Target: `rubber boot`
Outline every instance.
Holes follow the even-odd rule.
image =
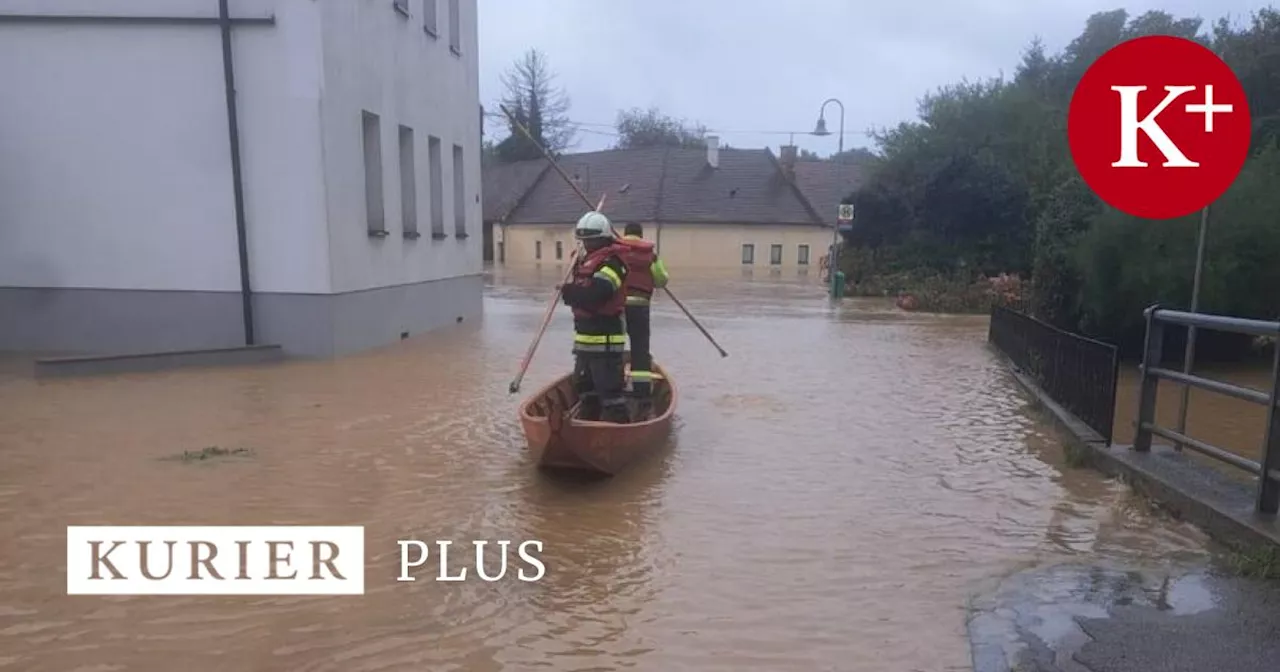
[[[598,396],[594,394],[587,394],[582,397],[582,402],[577,417],[582,420],[589,421],[600,421],[602,412],[600,400]]]

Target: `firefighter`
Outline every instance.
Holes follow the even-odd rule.
[[[655,288],[665,287],[669,278],[664,264],[658,257],[652,242],[644,240],[642,226],[638,223],[633,222],[626,224],[620,247],[623,251],[622,258],[629,271],[625,312],[625,324],[630,344],[630,355],[632,392],[637,400],[638,420],[646,417],[652,412],[652,358],[650,344],[650,303]]]
[[[623,321],[628,271],[607,216],[592,210],[581,217],[575,227],[575,236],[583,245],[584,253],[575,260],[570,282],[562,287],[562,301],[573,309],[574,323],[574,386],[583,402],[579,418],[624,424],[630,421],[625,390],[624,355],[626,344],[626,331]]]

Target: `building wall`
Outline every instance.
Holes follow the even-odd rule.
[[[321,105],[333,291],[345,292],[479,274],[482,270],[479,76],[478,67],[477,0],[460,0],[458,54],[451,50],[449,11],[451,0],[408,0],[408,17],[393,10],[391,0],[323,0],[323,72],[325,96]],[[362,118],[365,111],[379,116],[381,145],[382,200],[387,236],[380,239],[368,236]],[[399,126],[412,129],[418,239],[404,237]],[[433,193],[428,139],[433,136],[440,140],[441,193]],[[455,200],[453,145],[463,147],[463,200]],[[424,1],[437,3],[436,37],[424,30]],[[443,238],[432,236],[432,200],[438,200],[443,220]],[[455,214],[460,208],[465,218],[466,238],[456,235]]]
[[[680,268],[700,269],[763,268],[797,269],[806,266],[799,263],[799,249],[801,245],[809,245],[809,266],[818,267],[820,256],[825,255],[831,243],[832,229],[815,226],[784,226],[713,224],[648,224],[644,225],[646,239],[655,241],[667,267],[675,274]],[[565,259],[573,249],[572,225],[522,225],[503,226],[495,235],[495,244],[502,242],[506,266],[529,267],[540,264],[556,264],[555,243],[560,241]],[[742,259],[744,243],[754,245],[754,264],[745,265]],[[770,256],[772,245],[782,245],[782,263],[773,266]],[[539,241],[541,245],[541,260],[536,258]]]
[[[0,0],[0,79],[5,89],[0,125],[0,348],[104,352],[235,346],[243,343],[239,270],[220,34],[217,26],[79,21],[55,24],[5,20],[4,15],[48,13],[123,16],[216,17],[216,2],[190,0]],[[386,0],[231,0],[233,17],[275,17],[275,25],[235,26],[233,38],[248,242],[258,342],[281,343],[290,354],[327,355],[380,345],[481,311],[478,72],[476,54],[476,0],[460,0],[460,57],[449,52],[449,0],[439,0],[438,39],[422,31],[422,0],[410,0],[410,17],[402,17]],[[415,127],[418,187],[427,189],[427,134],[442,138],[447,240],[432,241],[428,214],[418,214],[423,237],[413,242],[400,237],[398,124]],[[364,221],[361,109],[382,114],[385,210],[390,237],[370,239]],[[453,237],[452,146],[464,147],[466,238]],[[430,196],[419,191],[418,207],[429,213]],[[349,328],[347,315],[362,319],[360,329]],[[426,281],[453,278],[433,288]]]
[[[562,256],[566,261],[577,244],[573,236],[573,223],[545,225],[537,224],[501,226],[494,228],[495,260],[501,259],[504,265],[515,267],[529,267],[547,263],[556,264],[556,242],[560,243]]]
[[[220,37],[217,25],[37,24],[0,21],[0,80],[6,89],[0,115],[0,287],[238,291],[239,272]],[[236,27],[241,123],[249,244],[255,254],[251,268],[256,288],[265,291],[324,291],[328,288],[327,240],[312,224],[323,215],[316,146],[318,85],[312,91],[297,85],[295,53],[318,52],[318,33],[309,32],[299,19],[314,10],[309,3],[264,2],[236,13],[254,16],[278,15],[278,26]],[[217,9],[206,2],[115,0],[105,13],[100,2],[57,2],[58,12],[125,15],[212,16]],[[48,12],[50,3],[0,0],[0,13]]]

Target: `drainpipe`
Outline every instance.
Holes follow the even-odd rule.
[[[255,345],[252,297],[249,269],[246,225],[237,110],[232,52],[231,29],[228,0],[219,0],[219,21],[221,36],[228,124],[238,247],[243,320],[245,345]]]

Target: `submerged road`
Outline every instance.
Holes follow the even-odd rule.
[[[1198,530],[1153,513],[1120,485],[1063,465],[1058,440],[985,344],[986,318],[904,314],[885,301],[851,299],[833,308],[814,278],[676,278],[673,288],[731,354],[724,360],[668,302],[658,301],[654,321],[655,354],[679,384],[682,397],[671,445],[611,481],[589,483],[546,477],[528,464],[508,387],[559,270],[491,277],[483,319],[339,361],[38,383],[14,377],[0,385],[0,670],[153,670],[220,671],[531,670],[933,671],[975,669],[969,616],[1011,601],[1009,580],[1058,565],[1141,569],[1158,577],[1198,570],[1211,553]],[[366,596],[351,598],[68,598],[61,566],[67,524],[198,524],[364,524],[369,558]],[[541,582],[396,582],[395,539],[541,539],[547,575]],[[569,367],[569,319],[561,310],[524,383],[526,393]],[[252,455],[190,464],[163,458],[208,446],[247,447]]]

